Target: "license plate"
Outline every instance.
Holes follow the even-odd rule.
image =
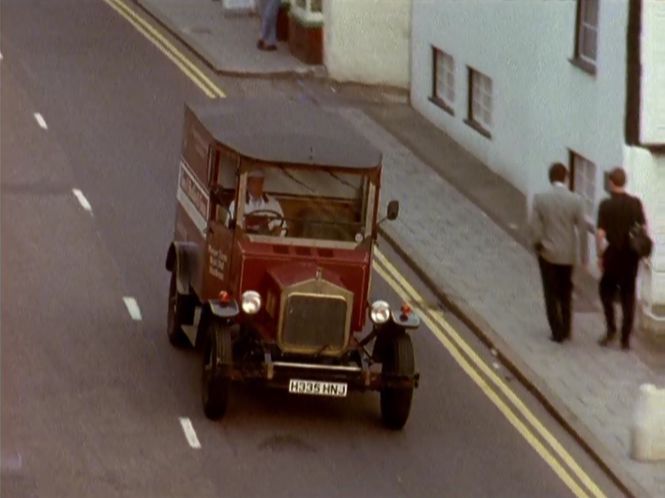
[[[289,383],[289,393],[336,397],[347,397],[347,383],[341,383],[316,381],[297,379],[291,379]]]

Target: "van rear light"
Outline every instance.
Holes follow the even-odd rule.
[[[228,292],[223,290],[224,291],[220,291],[219,296],[218,295],[220,302],[224,303],[228,303],[231,301],[231,297],[229,293]]]

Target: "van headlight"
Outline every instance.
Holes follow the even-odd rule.
[[[254,315],[260,310],[262,302],[261,301],[261,297],[259,293],[252,290],[248,290],[243,293],[241,297],[241,305],[243,312],[249,315]]]
[[[370,312],[370,317],[373,323],[378,325],[386,323],[390,318],[390,308],[389,304],[385,301],[381,300],[377,300],[371,305]]]

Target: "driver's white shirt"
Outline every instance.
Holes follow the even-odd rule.
[[[250,194],[244,208],[244,214],[247,215],[253,212],[263,210],[268,210],[278,212],[283,218],[283,211],[279,202],[266,194],[257,198],[254,197]],[[270,229],[273,229],[281,224],[281,219],[275,219],[269,223]],[[232,219],[235,211],[235,200],[231,202],[229,209],[229,215]]]

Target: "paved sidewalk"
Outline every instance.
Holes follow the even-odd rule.
[[[324,72],[322,67],[305,65],[290,54],[287,43],[279,42],[277,52],[265,52],[257,49],[256,45],[259,35],[259,19],[256,15],[242,14],[225,15],[222,0],[134,0],[210,64],[213,69],[222,74],[234,76],[251,76],[258,77],[319,74]]]

